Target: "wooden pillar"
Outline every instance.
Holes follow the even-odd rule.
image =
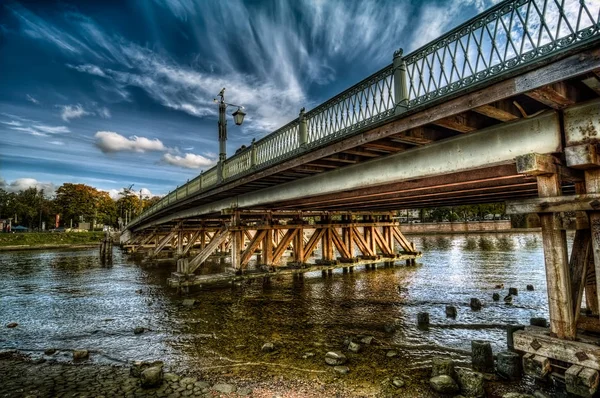
[[[550,317],[551,332],[560,338],[574,339],[576,335],[576,328],[574,320],[570,276],[567,252],[566,232],[560,228],[560,222],[554,213],[540,213],[544,252]],[[537,175],[537,181],[539,198],[547,197],[560,196],[561,190],[559,177],[557,173]]]
[[[331,261],[333,258],[333,247],[331,226],[329,224],[325,229],[325,233],[323,234],[322,241],[322,259],[325,261]]]
[[[266,234],[263,240],[262,246],[263,258],[263,263],[268,266],[272,266],[273,256],[273,235],[274,229],[268,229]]]
[[[594,313],[594,314],[598,314],[598,304],[600,301],[600,289],[597,288],[600,286],[600,212],[596,211],[588,212],[589,220],[589,224],[591,232],[592,249],[596,283],[595,290],[593,286],[586,289],[586,296],[589,294],[593,295],[596,289],[596,299],[588,300],[588,304]],[[600,168],[585,170],[585,187],[587,193],[600,193]]]
[[[243,245],[244,236],[243,231],[239,229],[240,227],[240,217],[239,212],[235,212],[235,213],[232,217],[232,226],[231,237],[230,254],[232,267],[236,270],[241,270],[241,256]]]
[[[184,235],[183,228],[184,227],[180,226],[177,236],[177,257],[178,257],[182,256],[183,252],[183,245]]]
[[[304,231],[302,225],[302,220],[299,220],[298,225],[298,232],[295,237],[293,245],[294,251],[294,257],[296,262],[301,264],[305,262],[304,257]]]

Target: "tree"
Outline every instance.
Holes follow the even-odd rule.
[[[81,220],[87,220],[91,221],[97,216],[97,203],[101,194],[97,189],[83,184],[65,183],[57,189],[55,201],[58,211],[61,214],[63,223],[71,223],[71,221],[77,222]]]

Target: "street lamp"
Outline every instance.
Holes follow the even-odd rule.
[[[221,99],[214,99],[214,101],[219,103],[219,119],[218,123],[219,141],[219,160],[217,166],[217,179],[219,183],[223,181],[223,164],[226,158],[227,123],[226,116],[226,110],[227,106],[234,106],[238,108],[232,115],[236,125],[241,125],[246,114],[243,110],[243,106],[235,105],[236,104],[226,103],[224,98],[225,88],[223,88],[218,95]]]

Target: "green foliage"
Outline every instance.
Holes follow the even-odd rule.
[[[55,245],[95,244],[100,242],[104,236],[104,233],[100,232],[87,232],[57,233],[43,232],[41,233],[0,233],[0,247],[13,246],[32,246]]]

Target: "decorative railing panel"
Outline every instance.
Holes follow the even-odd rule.
[[[298,139],[298,121],[297,119],[278,130],[273,134],[267,136],[255,143],[256,157],[256,161],[258,165],[267,165],[275,162],[283,156],[294,151],[299,148]]]
[[[393,115],[395,106],[393,88],[393,68],[389,66],[316,108],[306,114],[308,135],[308,144],[312,144],[344,135],[350,132]]]
[[[482,82],[508,71],[515,70],[522,66],[547,56],[557,54],[560,50],[572,47],[598,34],[600,1],[562,0],[515,0],[501,3],[431,43],[405,57],[407,68],[409,92],[409,107],[414,107]]]
[[[527,66],[551,56],[558,56],[581,45],[600,39],[600,0],[507,0],[493,7],[430,43],[405,56],[399,65],[395,63],[386,67],[305,114],[306,134],[305,139],[298,118],[255,143],[254,148],[250,147],[226,160],[223,165],[223,180],[228,182],[255,171],[296,156],[301,152],[336,140],[341,137],[390,119],[412,109],[426,106],[430,103],[485,83],[491,79],[518,72]],[[210,189],[218,184],[218,168],[214,167],[175,191],[170,193],[134,220],[133,224],[165,207],[190,195]],[[407,70],[400,73],[400,64]]]

